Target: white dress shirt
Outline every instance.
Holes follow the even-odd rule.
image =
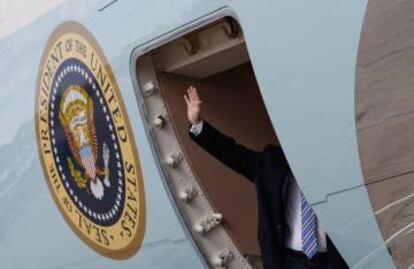
[[[284,193],[285,215],[289,230],[287,232],[285,239],[285,244],[288,248],[299,251],[302,251],[302,239],[301,200],[301,193],[293,174],[289,172],[286,179],[286,185]],[[327,252],[326,241],[326,236],[318,220],[317,223],[317,234],[318,240],[319,252]]]
[[[285,242],[287,248],[298,251],[302,251],[302,242],[301,235],[302,237],[301,220],[301,194],[298,186],[294,177],[292,173],[288,173],[286,180],[286,184],[284,188],[284,193],[283,197],[285,206],[286,220],[289,228],[286,235]],[[320,252],[327,252],[326,241],[326,235],[318,222],[317,221],[318,244]],[[190,127],[190,132],[197,136],[202,132],[203,126],[203,120],[201,122]]]
[[[197,124],[191,125],[190,130],[190,132],[194,134],[196,136],[198,136],[201,132],[203,128],[203,121],[201,121]]]

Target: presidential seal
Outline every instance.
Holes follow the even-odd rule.
[[[88,31],[75,22],[66,22],[58,27],[51,36],[44,52],[39,70],[37,86],[35,119],[39,153],[47,183],[57,206],[68,224],[83,241],[102,255],[117,259],[125,259],[134,254],[141,245],[145,229],[145,202],[142,175],[137,153],[129,122],[117,84],[109,65],[97,43]]]

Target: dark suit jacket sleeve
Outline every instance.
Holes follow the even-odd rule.
[[[223,163],[232,169],[241,174],[251,181],[254,181],[254,175],[259,172],[260,153],[249,149],[237,143],[234,139],[223,134],[217,130],[207,122],[204,120],[202,132],[197,136],[190,132],[189,133],[193,141],[194,141],[204,149]]]

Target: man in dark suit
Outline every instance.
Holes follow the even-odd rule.
[[[258,201],[258,239],[261,250],[262,258],[265,269],[307,269],[311,268],[324,269],[344,269],[348,267],[329,238],[322,229],[313,210],[306,200],[299,188],[286,160],[281,147],[274,145],[267,145],[262,152],[256,152],[236,143],[234,139],[221,133],[206,121],[202,119],[201,101],[195,88],[191,86],[184,97],[187,105],[187,113],[188,119],[191,124],[190,131],[190,137],[200,146],[227,166],[239,173],[255,184]]]

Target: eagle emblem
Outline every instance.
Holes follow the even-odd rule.
[[[94,117],[94,111],[93,100],[89,96],[85,89],[78,85],[72,85],[64,90],[59,107],[59,120],[63,128],[65,136],[68,142],[72,156],[80,170],[76,169],[74,162],[70,156],[67,159],[68,166],[72,177],[80,189],[85,189],[97,199],[102,200],[105,193],[105,187],[109,188],[111,185],[109,178],[110,172],[108,168],[110,152],[105,142],[102,146],[102,152],[99,152],[99,143],[96,132]],[[99,168],[97,164],[101,155],[103,160],[104,168]]]
[[[101,255],[118,260],[128,258],[135,254],[141,246],[145,234],[146,216],[144,182],[139,157],[127,112],[121,93],[111,67],[96,40],[86,28],[79,24],[71,21],[62,23],[49,38],[42,56],[36,83],[35,124],[39,158],[53,200],[68,225],[84,243]]]

